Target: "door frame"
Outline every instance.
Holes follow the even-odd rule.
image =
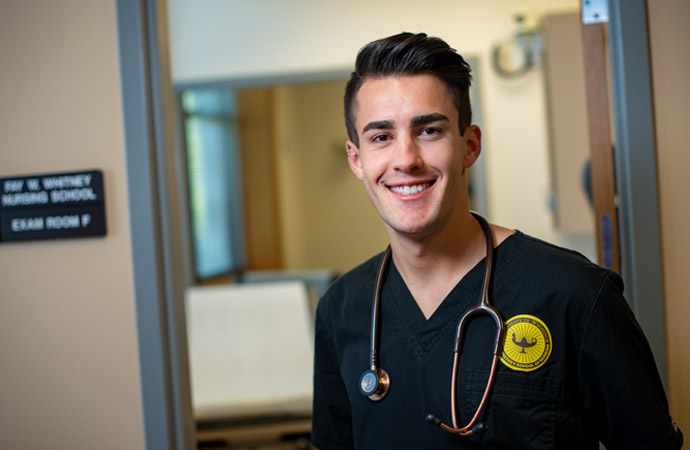
[[[598,108],[590,108],[590,139],[598,140],[592,143],[592,168],[595,205],[599,193],[599,205],[609,205],[596,216],[598,254],[612,254],[615,268],[623,278],[626,288],[625,295],[651,346],[663,384],[667,389],[667,360],[665,314],[655,139],[654,116],[652,98],[646,4],[646,0],[602,0],[596,2],[582,1],[583,36],[587,36],[583,50],[585,57],[585,72],[589,71],[604,58],[606,41],[601,36],[608,33],[608,43],[615,136],[615,149],[611,150],[608,120],[609,111],[606,90],[593,95],[592,103],[598,103]],[[595,23],[587,24],[588,8],[603,8]],[[599,70],[598,74],[591,76],[588,84],[605,83],[605,70]],[[606,168],[604,175],[597,181],[594,165],[597,161]],[[612,230],[599,225],[604,222],[614,225]],[[611,248],[605,250],[607,239]],[[607,33],[604,22],[608,23]]]
[[[188,239],[184,227],[179,152],[175,148],[174,100],[169,68],[166,0],[116,0],[120,54],[132,249],[145,438],[148,449],[192,449],[195,445],[195,427],[191,404],[184,307],[184,287],[189,284]],[[663,381],[666,385],[666,359],[665,330],[654,132],[648,52],[639,50],[648,48],[645,0],[609,0],[609,37],[616,136],[615,160],[622,276],[628,288],[627,297],[651,344]]]
[[[141,383],[146,449],[195,449],[195,425],[192,411],[188,364],[184,302],[184,289],[189,283],[188,247],[185,226],[180,158],[175,146],[175,110],[168,55],[167,14],[165,0],[117,0],[117,9],[129,207]]]

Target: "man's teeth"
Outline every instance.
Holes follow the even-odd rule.
[[[391,187],[390,189],[394,192],[404,195],[409,195],[414,194],[423,190],[429,187],[430,183],[425,183],[417,185],[409,186],[405,186]]]

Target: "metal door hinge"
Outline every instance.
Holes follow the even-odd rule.
[[[607,23],[609,19],[608,0],[581,0],[582,8],[581,6],[582,14],[582,20],[583,24]]]

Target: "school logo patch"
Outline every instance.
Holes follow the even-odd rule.
[[[535,370],[544,365],[551,353],[552,343],[550,332],[547,326],[537,317],[529,315],[518,315],[509,319],[506,323],[506,333],[502,353],[500,358],[503,364],[514,370],[527,372]]]

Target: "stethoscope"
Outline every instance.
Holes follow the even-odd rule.
[[[460,316],[456,329],[453,365],[451,381],[451,408],[452,426],[444,424],[432,414],[427,415],[427,420],[451,433],[467,436],[481,431],[485,428],[483,423],[476,423],[484,407],[494,381],[499,354],[505,331],[504,322],[500,314],[490,303],[488,294],[491,281],[494,253],[494,246],[492,233],[488,222],[481,216],[473,212],[474,216],[481,226],[485,238],[486,252],[485,265],[481,289],[478,302],[467,310]],[[487,315],[494,319],[496,330],[490,374],[485,390],[476,412],[468,424],[462,428],[458,426],[457,418],[456,395],[457,373],[463,336],[468,323],[475,317],[482,315]],[[374,402],[382,400],[387,394],[390,388],[390,378],[387,372],[378,366],[379,331],[380,317],[380,299],[383,287],[383,278],[391,256],[390,245],[386,250],[378,268],[372,305],[370,344],[370,368],[361,375],[359,385],[360,392]]]

